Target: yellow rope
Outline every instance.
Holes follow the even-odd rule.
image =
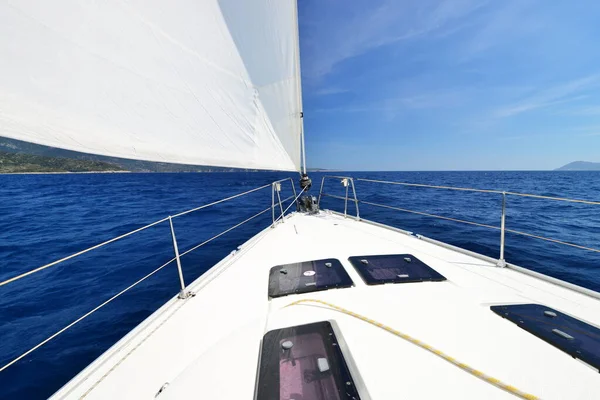
[[[317,303],[322,304],[337,311],[351,316],[378,327],[386,331],[404,339],[424,349],[429,351],[469,373],[476,377],[519,397],[524,399],[531,400],[539,399],[537,396],[524,392],[518,389],[467,365],[459,361],[437,349],[410,336],[381,323],[351,311],[324,301],[313,299],[303,299],[291,303],[286,307],[308,302]]]

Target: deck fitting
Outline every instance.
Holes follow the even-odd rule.
[[[181,290],[179,293],[178,298],[183,300],[187,299],[196,295],[196,293],[189,291]]]

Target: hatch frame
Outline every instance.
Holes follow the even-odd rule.
[[[268,295],[270,299],[288,296],[289,295],[310,293],[332,289],[340,289],[352,287],[356,285],[339,259],[333,258],[322,259],[303,261],[279,265],[272,267],[269,272]],[[286,274],[295,273],[293,279],[297,279],[298,283],[295,287],[286,289],[281,289],[280,282],[281,284],[280,275],[284,270]],[[337,282],[319,284],[316,279],[326,273],[327,270],[331,270],[331,272],[336,274],[339,279]],[[301,270],[305,268],[309,268],[300,275],[296,272],[299,268]],[[313,274],[306,274],[313,271]]]
[[[367,285],[377,285],[393,283],[393,284],[402,283],[433,282],[438,282],[445,281],[448,279],[436,270],[412,254],[378,254],[376,255],[370,255],[350,256],[348,260]],[[392,262],[398,258],[403,261],[407,269],[415,269],[416,275],[406,274],[398,274],[394,277],[387,277],[377,278],[363,265],[368,265],[369,260],[380,262]],[[394,269],[398,269],[397,264],[388,268],[377,268],[377,270],[388,271]]]
[[[520,328],[596,370],[600,373],[600,328],[580,319],[541,304],[532,303],[524,304],[503,304],[490,306],[490,310],[499,316],[513,323]],[[588,343],[580,338],[593,336],[597,337],[589,339],[592,344],[597,343],[597,353],[581,347],[582,342]]]
[[[325,320],[311,323],[275,329],[271,330],[264,335],[261,341],[257,370],[255,392],[254,399],[259,400],[268,399],[280,397],[272,397],[275,393],[279,394],[280,386],[279,376],[273,378],[274,371],[265,366],[266,357],[271,356],[270,365],[274,365],[275,358],[272,353],[268,353],[267,347],[269,342],[276,342],[279,348],[279,342],[288,336],[293,335],[293,331],[299,329],[302,331],[301,335],[304,335],[320,331],[324,337],[333,337],[333,346],[326,348],[328,355],[328,360],[337,358],[336,362],[341,362],[338,366],[344,369],[343,373],[333,378],[337,379],[336,384],[342,387],[347,387],[341,384],[347,380],[338,378],[348,378],[352,384],[353,388],[354,399],[359,400],[369,400],[371,399],[353,358],[345,341],[338,325],[335,320]],[[265,377],[271,381],[275,381],[277,383],[271,387],[266,387]],[[353,399],[347,395],[345,397],[341,396],[340,399]],[[277,365],[281,361],[278,355],[277,360]],[[332,353],[335,353],[334,357],[330,357]]]

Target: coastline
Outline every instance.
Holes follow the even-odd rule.
[[[75,172],[65,171],[58,171],[54,172],[0,172],[0,175],[34,175],[57,174],[105,174],[126,173],[131,173],[131,171],[79,171]]]

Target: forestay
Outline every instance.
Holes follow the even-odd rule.
[[[45,145],[96,154],[153,161],[261,169],[300,170],[301,112],[296,0],[174,0],[167,2],[156,0],[100,1],[59,0],[48,2],[33,0],[0,0],[0,135]]]

